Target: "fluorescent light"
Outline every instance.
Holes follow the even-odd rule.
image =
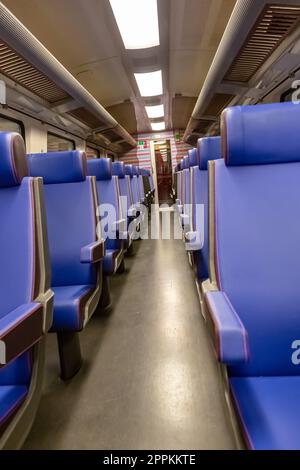
[[[141,49],[158,46],[160,45],[159,34],[158,16],[157,5],[157,0],[110,0],[111,7],[117,23],[124,45],[126,49]]]
[[[163,93],[162,80],[162,70],[148,73],[135,73],[134,75],[138,85],[141,96],[145,97],[161,95]]]
[[[147,114],[149,118],[156,118],[163,117],[164,115],[164,105],[162,104],[163,105],[151,106],[147,106],[145,107]]]
[[[152,129],[154,131],[155,131],[165,130],[166,127],[165,122],[161,122],[157,123],[151,123]]]

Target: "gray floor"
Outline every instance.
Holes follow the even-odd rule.
[[[95,316],[81,335],[82,347],[85,363],[79,374],[69,383],[63,383],[58,377],[58,365],[55,336],[51,335],[48,341],[48,357],[44,393],[34,426],[25,444],[24,449],[229,449],[235,448],[233,435],[229,422],[216,364],[201,314],[193,276],[181,241],[148,241],[136,242],[137,252],[135,257],[126,259],[127,273],[112,278],[111,287],[115,306],[108,316]]]

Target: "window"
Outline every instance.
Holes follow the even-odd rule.
[[[100,153],[99,149],[93,147],[87,146],[86,147],[86,152],[87,158],[100,158]]]
[[[75,142],[72,140],[48,132],[47,141],[47,151],[49,152],[53,152],[66,151],[75,150]]]
[[[112,162],[116,161],[115,160],[115,155],[111,153],[108,152],[107,154],[107,158],[111,158]]]
[[[299,102],[300,100],[300,80],[295,80],[297,81],[294,81],[291,88],[286,91],[281,95],[280,100],[282,102],[288,102],[292,101],[295,102]]]
[[[25,141],[25,131],[24,126],[22,122],[6,116],[0,115],[0,131],[3,132],[16,132],[20,134],[24,139]]]
[[[283,102],[287,102],[292,101],[292,96],[295,91],[295,89],[290,89],[288,90],[281,95],[280,101]]]

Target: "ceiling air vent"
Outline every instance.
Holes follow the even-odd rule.
[[[267,5],[250,32],[246,41],[224,78],[229,81],[248,82],[279,45],[300,23],[300,6],[278,5]]]
[[[43,74],[4,43],[0,43],[0,73],[1,73],[22,86],[50,103],[54,103],[69,97],[67,93],[50,80]]]

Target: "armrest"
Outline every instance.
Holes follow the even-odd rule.
[[[44,318],[43,313],[43,304],[36,302],[24,304],[1,318],[0,321],[0,366],[6,364],[27,350],[40,340],[43,335]]]
[[[201,237],[201,232],[195,231],[189,231],[185,233],[185,242],[186,250],[190,252],[199,251],[203,249],[204,243],[203,239]]]
[[[100,261],[104,258],[105,252],[105,244],[104,240],[99,240],[83,247],[81,250],[80,259],[81,263],[95,263]]]
[[[205,294],[204,301],[213,324],[214,328],[213,336],[216,353],[219,361],[228,365],[246,362],[249,358],[248,337],[247,332],[244,326],[229,300],[224,292],[216,291],[212,291]]]

